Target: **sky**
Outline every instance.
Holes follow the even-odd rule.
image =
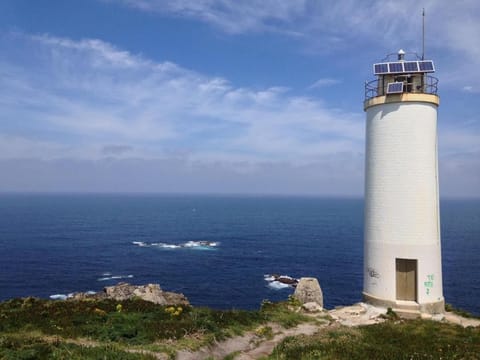
[[[373,79],[372,64],[399,50],[422,54],[422,8],[425,8],[425,57],[434,60],[441,104],[438,115],[440,190],[442,197],[480,197],[480,2],[476,0],[365,0],[319,1],[315,0],[43,0],[1,0],[0,8],[0,192],[109,192],[265,194],[340,196],[363,196],[365,142],[364,83]]]

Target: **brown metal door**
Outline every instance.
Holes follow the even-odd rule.
[[[417,260],[405,259],[396,259],[396,296],[397,300],[402,300],[417,301]]]

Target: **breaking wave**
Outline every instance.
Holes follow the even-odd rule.
[[[268,287],[275,290],[279,290],[289,288],[295,288],[298,283],[298,280],[294,278],[287,275],[275,275],[265,274],[264,276],[264,280],[268,282]]]
[[[74,295],[74,293],[70,293],[68,294],[54,294],[49,296],[50,299],[55,300],[66,300],[73,297]],[[97,293],[94,291],[88,291],[84,293],[88,295],[93,295]]]
[[[103,272],[102,277],[98,278],[97,281],[107,281],[111,280],[128,279],[133,278],[134,276],[130,274],[128,275],[113,275],[110,273],[104,273]]]
[[[203,241],[190,241],[183,243],[178,244],[158,243],[149,243],[141,241],[133,241],[132,244],[141,247],[155,247],[163,249],[185,249],[208,250],[212,250],[219,246],[219,242]]]

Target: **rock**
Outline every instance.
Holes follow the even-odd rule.
[[[167,305],[182,305],[189,306],[190,304],[187,298],[184,294],[180,293],[168,292],[163,292],[163,295],[166,301]]]
[[[343,325],[348,326],[357,326],[373,324],[386,321],[379,316],[387,310],[385,309],[379,308],[363,303],[359,303],[350,306],[338,307],[333,310],[328,311],[331,318],[339,322]]]
[[[114,299],[120,301],[136,298],[162,305],[190,305],[189,301],[183,294],[163,291],[158,284],[134,285],[122,282],[116,285],[105,287],[103,292],[93,294],[85,293],[76,293],[70,298],[73,300],[80,300],[93,299],[97,300],[108,299]]]
[[[437,321],[443,321],[445,319],[445,315],[443,314],[434,314],[431,318],[432,320]]]
[[[147,301],[162,305],[166,305],[167,302],[164,296],[163,292],[158,284],[148,284],[144,286],[137,286],[133,291],[134,296],[136,296],[146,301]]]
[[[353,306],[345,307],[343,310],[347,313],[352,316],[359,316],[366,313],[366,309],[360,305],[351,305]]]
[[[72,297],[68,299],[71,300],[91,300],[89,299],[96,300],[102,300],[107,298],[107,296],[105,292],[92,293],[86,292],[85,293],[81,292],[77,292],[72,295]]]
[[[296,285],[298,282],[298,280],[288,276],[279,276],[275,278],[275,281],[279,281],[278,282],[290,285]]]
[[[130,299],[130,298],[134,297],[134,291],[136,287],[127,283],[122,282],[116,285],[112,286],[105,287],[104,290],[107,296],[107,298],[111,298],[119,301],[126,300]]]
[[[303,304],[311,302],[316,302],[319,306],[323,308],[323,294],[317,279],[315,278],[305,277],[300,279],[297,285],[293,296]]]
[[[308,312],[319,312],[323,310],[323,309],[318,303],[314,302],[309,302],[302,305],[302,308]]]

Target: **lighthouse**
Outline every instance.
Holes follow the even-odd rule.
[[[400,50],[394,57],[390,55],[382,62],[373,64],[373,72],[377,79],[365,83],[366,139],[364,237],[364,274],[363,297],[365,302],[412,314],[428,313],[432,314],[445,312],[442,284],[441,242],[440,234],[437,141],[437,113],[439,102],[437,91],[438,79],[432,76],[435,71],[434,61],[411,56]]]

